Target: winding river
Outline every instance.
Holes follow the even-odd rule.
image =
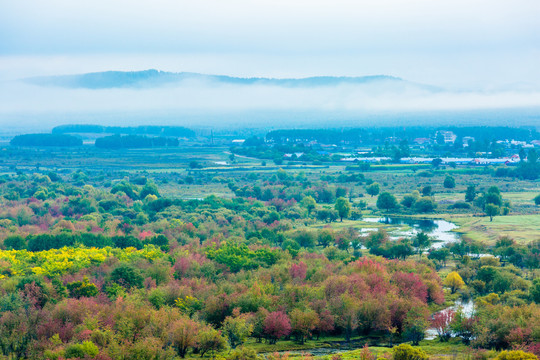
[[[390,238],[396,240],[400,238],[416,236],[419,233],[424,232],[431,238],[432,242],[431,248],[436,249],[443,247],[444,245],[460,241],[461,235],[453,230],[459,228],[456,224],[443,220],[436,219],[432,220],[426,219],[405,218],[395,217],[368,217],[361,220],[366,223],[381,224],[389,225],[387,229]],[[348,351],[362,347],[367,340],[363,340],[363,342],[353,342],[349,344],[342,342],[337,342],[326,348],[318,348],[306,349],[298,351],[287,351],[290,355],[308,354],[314,356],[319,356],[330,355],[343,352]],[[474,304],[472,300],[465,301],[457,300],[454,305],[448,308],[456,310],[461,308],[465,316],[470,317],[474,314]],[[425,338],[429,340],[434,339],[438,336],[434,328],[427,329]],[[366,226],[360,229],[361,234],[367,234],[378,230],[378,227],[373,227]],[[267,356],[271,353],[261,355]]]
[[[389,225],[388,233],[391,239],[396,239],[407,237],[412,237],[422,232],[427,234],[433,241],[431,247],[433,249],[437,249],[451,243],[457,242],[461,239],[461,235],[453,230],[459,227],[455,224],[444,220],[436,219],[432,220],[428,219],[402,218],[398,217],[373,217],[363,219],[364,222],[371,223],[377,223]],[[473,316],[474,310],[474,304],[472,300],[465,301],[457,300],[454,305],[448,308],[455,310],[461,308],[465,316],[469,317]],[[426,339],[436,339],[437,333],[433,327],[426,330]],[[361,229],[361,233],[368,233],[373,231],[377,231],[377,228],[368,228]]]

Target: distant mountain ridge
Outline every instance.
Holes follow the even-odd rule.
[[[222,75],[212,75],[189,72],[169,72],[151,69],[147,70],[127,72],[123,71],[110,71],[71,75],[65,75],[25,78],[24,82],[42,86],[51,86],[67,88],[103,89],[118,88],[137,88],[156,87],[188,81],[198,81],[237,85],[262,85],[288,87],[311,87],[334,86],[346,84],[356,85],[367,84],[391,84],[403,86],[410,85],[428,90],[436,90],[436,87],[411,83],[398,77],[383,75],[376,75],[356,77],[320,76],[301,78],[291,78],[237,77]]]

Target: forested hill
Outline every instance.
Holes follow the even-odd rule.
[[[195,132],[189,128],[178,126],[143,126],[131,127],[109,126],[79,124],[69,124],[55,127],[51,130],[53,134],[79,134],[83,133],[90,134],[109,134],[142,135],[177,137],[182,137],[191,138],[195,137]]]
[[[189,72],[168,72],[151,69],[142,71],[127,72],[121,71],[112,71],[81,74],[28,78],[23,81],[42,86],[53,86],[69,88],[84,88],[93,89],[139,87],[156,87],[168,84],[190,81],[196,81],[240,85],[264,85],[290,87],[309,87],[332,86],[346,84],[370,84],[379,83],[391,85],[412,85],[434,90],[434,87],[412,84],[400,78],[386,75],[379,75],[355,77],[319,76],[314,77],[281,79],[258,77],[235,77],[223,75],[212,75]]]

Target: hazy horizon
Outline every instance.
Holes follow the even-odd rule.
[[[478,122],[489,122],[489,114],[499,110],[514,114],[505,120],[498,117],[494,120],[511,126],[540,124],[540,56],[540,3],[533,0],[464,2],[415,0],[404,4],[397,0],[365,2],[317,0],[313,1],[259,1],[235,0],[225,3],[215,0],[193,2],[161,0],[145,5],[122,1],[111,3],[103,0],[74,2],[59,0],[41,4],[0,0],[0,32],[5,40],[0,45],[0,122],[1,126],[39,127],[68,122],[98,123],[112,119],[119,122],[169,122],[185,125],[184,114],[195,114],[199,124],[226,126],[262,126],[281,122],[293,126],[320,121],[321,113],[333,124],[365,124],[380,115],[380,122],[403,119],[408,114],[482,112]],[[21,82],[21,78],[107,71],[138,71],[146,69],[244,77],[299,78],[314,76],[357,76],[386,75],[402,78],[410,83],[430,85],[442,89],[435,93],[416,87],[342,85],[314,88],[289,88],[257,85],[245,86],[207,82],[195,82],[140,89],[71,89],[37,86]],[[475,121],[474,115],[454,121]],[[284,114],[282,120],[273,118],[272,113]]]

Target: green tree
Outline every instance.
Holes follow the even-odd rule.
[[[328,222],[330,223],[338,219],[338,215],[337,211],[333,209],[324,208],[322,209],[321,209],[316,212],[316,216],[317,220],[322,221]]]
[[[336,200],[335,207],[334,205],[335,209],[338,213],[341,223],[343,220],[343,218],[347,218],[350,214],[351,210],[351,206],[349,202],[346,198],[342,197],[341,197]]]
[[[372,197],[378,195],[380,191],[380,187],[379,183],[375,182],[366,187],[366,192]]]
[[[448,248],[443,247],[439,249],[431,250],[428,255],[428,259],[437,261],[438,263],[438,267],[445,266],[446,266],[446,262],[450,254],[450,252]]]
[[[21,250],[25,248],[26,246],[26,239],[19,235],[8,236],[4,241],[4,246],[9,250]]]
[[[487,203],[485,207],[485,211],[486,215],[490,217],[490,223],[493,219],[493,217],[499,215],[500,211],[500,207],[494,204],[490,203]]]
[[[500,191],[497,186],[493,186],[489,188],[487,192],[484,196],[485,204],[492,204],[501,207],[503,204],[502,195],[501,197]]]
[[[538,304],[540,304],[540,278],[537,278],[533,280],[533,283],[531,287],[529,288],[529,292],[531,300]]]
[[[141,288],[143,285],[143,281],[144,279],[139,270],[134,268],[129,265],[121,265],[112,271],[111,276],[111,280],[116,283],[126,288]]]
[[[431,163],[434,168],[438,168],[442,163],[442,159],[438,158],[436,158],[432,160],[432,163]]]
[[[540,194],[538,195],[533,199],[536,206],[539,206],[540,204]]]
[[[524,162],[527,156],[525,151],[523,147],[520,147],[519,154],[520,162]]]
[[[82,281],[78,281],[67,284],[67,289],[69,290],[71,298],[72,297],[78,298],[83,297],[93,297],[97,295],[99,291],[96,285],[90,282],[88,278],[85,276]]]
[[[304,344],[305,340],[309,338],[316,327],[318,323],[319,319],[317,313],[310,309],[303,311],[297,308],[291,311],[290,318],[291,322],[292,332],[300,343],[300,344]]]
[[[465,195],[465,201],[469,202],[473,202],[476,196],[476,189],[474,185],[469,185],[467,188]]]
[[[535,149],[530,149],[528,153],[527,160],[530,164],[536,164],[538,160],[538,154]]]
[[[456,188],[455,187],[455,178],[451,176],[447,175],[443,183],[443,186],[448,189]]]
[[[316,243],[316,237],[314,232],[305,230],[300,230],[295,233],[294,240],[302,247],[308,248],[312,248],[315,247]]]
[[[332,231],[328,229],[322,229],[322,230],[318,232],[318,244],[322,246],[323,246],[324,249],[334,242],[334,237]]]
[[[398,204],[396,199],[395,196],[388,192],[384,192],[379,195],[377,200],[376,205],[379,209],[382,209],[388,211],[397,208]]]
[[[430,197],[426,196],[424,196],[415,202],[414,207],[417,212],[425,213],[434,211],[437,207],[437,203]]]
[[[425,232],[421,232],[417,234],[413,240],[413,245],[417,248],[419,253],[421,253],[423,249],[427,248],[430,244],[431,242],[428,235]]]
[[[315,199],[311,196],[307,196],[303,198],[301,202],[302,206],[306,208],[308,210],[308,214],[312,214],[310,213],[315,209],[317,204],[316,203]]]
[[[335,318],[335,324],[344,331],[345,339],[348,342],[350,342],[352,334],[358,327],[358,312],[360,308],[360,303],[358,299],[345,293],[339,297],[333,300],[332,307],[332,312]]]
[[[427,318],[427,314],[425,313],[425,309],[417,307],[412,307],[407,313],[404,324],[404,333],[407,338],[411,341],[413,345],[417,346],[420,341],[424,339],[426,330],[428,326]]]
[[[89,341],[85,341],[81,344],[73,344],[68,346],[65,351],[65,355],[64,355],[66,359],[77,358],[87,358],[85,357],[93,358],[97,356],[99,352],[98,348],[93,342]]]
[[[147,182],[142,189],[139,195],[140,200],[141,199],[145,199],[147,195],[155,195],[156,197],[160,197],[159,191],[156,185],[152,182]]]
[[[400,146],[399,148],[401,157],[409,157],[410,155],[410,149],[408,143],[409,142],[405,139],[404,139],[400,142]]]
[[[409,194],[404,196],[400,204],[407,208],[409,208],[413,207],[417,200],[419,199],[420,195],[418,191],[416,190]]]
[[[202,358],[207,352],[214,353],[226,349],[227,342],[225,338],[221,334],[221,332],[215,329],[210,326],[207,326],[198,333],[197,340],[197,347]]]
[[[253,325],[248,323],[248,319],[244,316],[237,314],[233,316],[226,317],[222,327],[223,332],[227,336],[230,347],[234,349],[238,346],[243,344],[249,337],[253,331]]]

